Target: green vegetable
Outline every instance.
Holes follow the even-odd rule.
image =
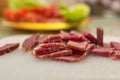
[[[9,8],[14,10],[18,10],[22,8],[31,8],[35,6],[40,6],[40,7],[44,5],[40,3],[39,4],[38,0],[8,0],[8,6]]]
[[[83,3],[79,4],[78,4],[69,8],[61,10],[62,11],[62,15],[67,19],[68,19],[69,22],[79,22],[89,16],[90,11],[90,7],[87,5]]]

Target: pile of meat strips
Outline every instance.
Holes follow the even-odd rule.
[[[23,49],[27,52],[32,51],[31,53],[37,58],[41,60],[46,59],[50,59],[58,61],[71,62],[78,62],[82,60],[86,57],[90,55],[91,54],[99,56],[107,57],[111,57],[113,60],[120,59],[120,44],[119,42],[115,42],[105,43],[103,41],[103,36],[104,32],[102,28],[100,27],[98,27],[96,32],[97,34],[95,38],[91,33],[87,32],[79,33],[75,31],[65,32],[67,31],[60,31],[60,33],[58,34],[54,34],[44,35],[36,34],[26,39],[23,43]],[[13,51],[18,48],[19,44],[20,43],[10,43],[12,44],[7,44],[4,46],[0,47],[0,54],[2,55],[10,52]]]

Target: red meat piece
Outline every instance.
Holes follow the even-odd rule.
[[[110,45],[111,43],[111,47],[115,48],[116,50],[120,50],[120,43],[118,42],[111,42]]]
[[[79,42],[87,41],[87,39],[85,37],[78,33],[74,31],[72,31],[69,33],[64,31],[60,31],[61,36],[64,41],[68,41],[69,40]]]
[[[82,54],[84,55],[78,54],[73,53],[72,55],[68,56],[57,57],[51,58],[54,60],[66,62],[78,62],[85,58],[87,55],[86,51],[85,53]]]
[[[95,48],[95,44],[88,44],[86,48],[86,51],[90,52]]]
[[[61,43],[49,43],[45,44],[40,44],[38,47],[33,50],[33,55],[40,55],[47,54],[59,51],[67,49],[67,46],[65,44]]]
[[[111,56],[114,49],[115,48],[95,48],[91,51],[93,55],[103,56],[106,57],[110,57]]]
[[[45,37],[40,38],[39,42],[42,43],[51,43],[58,42],[62,42],[62,40],[61,36],[57,35],[46,35],[48,36],[43,36]]]
[[[97,38],[95,38],[92,34],[87,32],[83,32],[84,37],[86,38],[91,42],[97,44],[98,42]]]
[[[79,42],[69,41],[67,44],[69,48],[74,49],[81,51],[86,51],[86,46],[87,48],[88,42],[87,41],[78,43]]]
[[[40,59],[52,58],[56,57],[67,56],[72,54],[72,50],[60,50],[62,51],[55,52],[48,54],[41,55],[37,56],[36,57]]]
[[[15,50],[19,47],[19,43],[10,43],[5,45],[1,47],[0,48],[0,55],[5,55],[3,54],[7,53],[11,52]]]
[[[103,38],[104,32],[102,28],[100,27],[98,27],[97,30],[97,34],[98,44],[101,46],[103,46]]]
[[[40,35],[38,34],[36,34],[26,39],[23,43],[23,47],[25,51],[29,51],[33,49],[38,43],[38,42]]]
[[[112,59],[115,60],[116,60],[120,59],[120,51],[113,51],[113,52],[112,56],[113,55]]]

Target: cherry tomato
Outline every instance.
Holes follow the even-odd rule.
[[[5,9],[4,11],[4,15],[6,19],[12,21],[16,21],[16,17],[15,14],[17,14],[13,11],[9,9]]]

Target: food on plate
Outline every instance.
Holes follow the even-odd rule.
[[[103,37],[104,33],[102,28],[100,27],[98,27],[97,30],[97,34],[98,44],[101,46],[103,46]]]
[[[5,45],[0,47],[0,55],[5,55],[3,54],[9,53],[15,50],[19,47],[19,43],[7,43],[9,44],[5,44]]]
[[[5,19],[12,22],[35,22],[48,23],[63,22],[68,22],[79,23],[87,17],[89,16],[90,12],[90,7],[86,4],[82,4],[84,3],[79,4],[69,7],[64,7],[64,8],[59,5],[52,4],[50,5],[46,4],[46,5],[39,4],[39,1],[38,3],[33,0],[32,1],[30,0],[23,0],[22,2],[13,0],[12,0],[7,4],[9,4],[8,8],[4,10],[3,14],[4,14]]]

